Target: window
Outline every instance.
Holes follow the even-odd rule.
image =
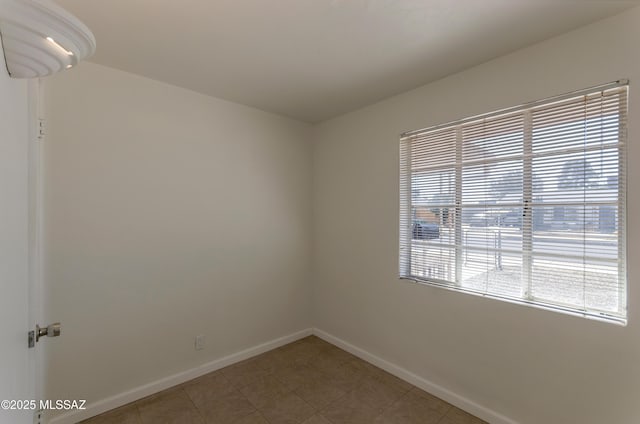
[[[626,250],[625,237],[627,80],[614,83],[451,123],[402,134],[400,141],[400,277],[443,287],[626,324]]]

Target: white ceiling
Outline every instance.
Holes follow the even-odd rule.
[[[639,1],[539,0],[161,0],[57,0],[61,5],[84,21],[97,37],[97,52],[92,61],[225,99],[310,122],[318,122],[416,87],[471,66],[637,5]]]

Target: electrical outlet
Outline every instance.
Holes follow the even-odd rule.
[[[203,335],[197,335],[195,339],[195,348],[196,350],[200,350],[204,349],[205,345],[205,336]]]

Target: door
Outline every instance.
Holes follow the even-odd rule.
[[[30,157],[33,153],[32,145],[34,132],[33,127],[35,113],[32,101],[34,97],[34,82],[12,79],[8,76],[2,54],[0,58],[0,132],[0,362],[0,424],[33,424],[35,411],[21,401],[36,400],[36,362],[35,349],[28,349],[28,333],[35,321],[34,308],[36,304],[34,298],[33,269],[36,269],[29,251],[34,249],[31,220],[36,216],[29,211],[33,201],[30,195],[32,173]],[[5,409],[14,407],[22,409]]]

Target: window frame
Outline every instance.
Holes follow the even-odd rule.
[[[399,237],[399,278],[417,283],[543,309],[617,324],[626,325],[628,316],[627,235],[627,129],[629,80],[623,79],[613,82],[475,116],[401,134],[400,138],[399,213],[400,232]],[[533,219],[533,132],[532,111],[543,106],[597,93],[614,89],[624,90],[624,94],[617,94],[626,103],[618,108],[617,166],[618,182],[617,205],[618,216],[617,237],[618,286],[617,299],[620,305],[618,313],[611,313],[564,303],[559,301],[547,302],[532,297],[532,277],[534,248]],[[523,118],[522,138],[523,210],[522,237],[522,280],[520,284],[524,289],[520,298],[460,286],[463,265],[462,256],[464,252],[462,222],[462,175],[466,166],[463,160],[463,140],[462,131],[465,125],[479,121],[522,112]],[[454,201],[450,207],[454,209],[454,230],[455,268],[453,281],[415,275],[411,273],[414,217],[412,170],[412,138],[442,130],[455,129],[455,190]],[[442,169],[452,169],[451,165]],[[583,207],[589,204],[585,200]]]

